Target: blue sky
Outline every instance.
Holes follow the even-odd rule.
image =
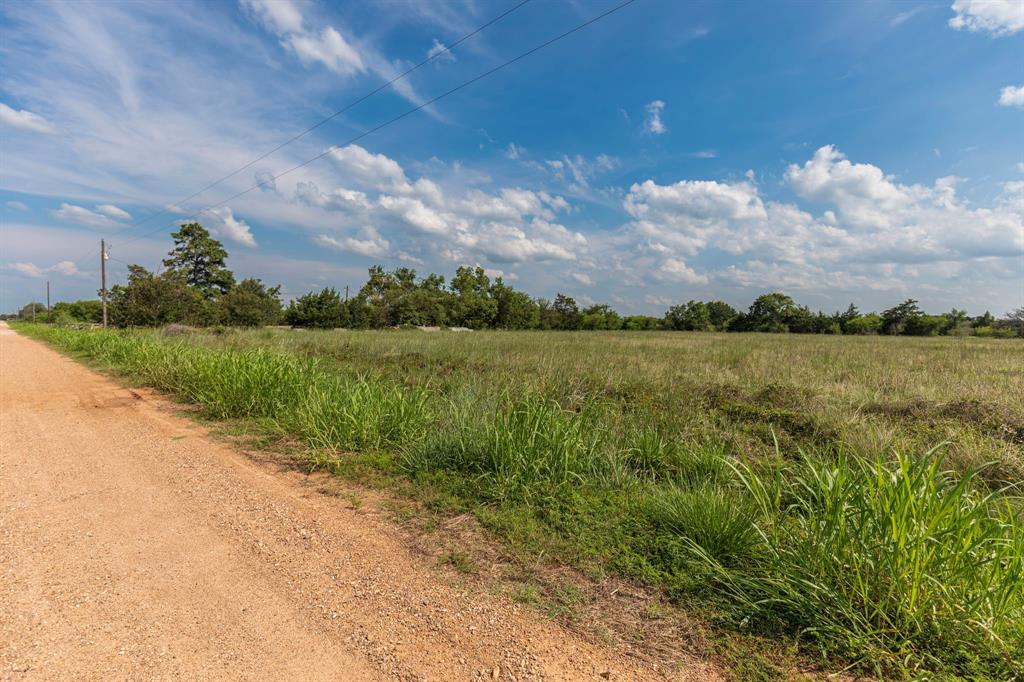
[[[5,2],[0,8],[0,310],[12,310],[43,295],[49,278],[56,300],[96,295],[99,238],[111,242],[110,280],[122,280],[127,262],[157,267],[176,222],[328,150],[324,158],[198,216],[228,247],[235,273],[281,284],[289,295],[325,286],[359,286],[373,263],[451,274],[459,264],[481,265],[538,297],[565,292],[584,302],[609,302],[623,312],[662,313],[670,302],[717,297],[745,307],[757,294],[780,289],[815,309],[884,308],[912,296],[930,310],[1006,311],[1024,305],[1024,1],[964,0],[937,2],[722,3],[640,0],[555,44],[349,146],[345,141],[618,4],[601,0],[534,0],[391,87],[184,205],[175,203],[284,141],[516,4],[511,0],[383,0],[373,3],[242,0],[187,3]]]

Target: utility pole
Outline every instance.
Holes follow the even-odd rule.
[[[105,240],[101,239],[101,285],[102,311],[103,327],[107,328],[108,324],[107,305],[106,268],[106,261],[108,257],[105,245]]]
[[[345,302],[347,303],[349,296],[349,287],[347,284],[345,287]]]
[[[46,288],[47,312],[47,322],[52,323],[52,316],[50,302],[50,281],[47,279]]]

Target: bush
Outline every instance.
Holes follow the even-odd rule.
[[[258,279],[245,279],[221,297],[218,302],[223,323],[232,326],[254,327],[275,324],[281,320],[282,311],[279,295],[280,286],[268,288]]]
[[[290,326],[323,329],[330,329],[345,326],[349,323],[349,314],[348,307],[343,304],[337,292],[332,288],[326,288],[317,293],[311,292],[300,297],[290,303],[285,313],[285,320]]]

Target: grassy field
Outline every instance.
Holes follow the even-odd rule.
[[[19,325],[21,330],[203,407],[209,418],[250,420],[260,428],[304,441],[310,463],[343,475],[398,482],[438,509],[470,512],[512,547],[594,571],[609,571],[657,588],[677,603],[698,608],[723,629],[797,638],[807,656],[820,656],[828,669],[852,665],[887,678],[937,674],[1002,680],[1024,674],[1024,506],[1014,485],[1024,479],[1024,344],[1014,340],[608,332],[304,332],[276,329],[220,333],[98,332]]]

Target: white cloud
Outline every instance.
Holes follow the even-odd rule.
[[[49,135],[57,134],[59,129],[42,116],[26,110],[16,110],[3,103],[0,103],[0,122],[17,129],[32,132],[41,133]]]
[[[366,66],[358,51],[332,26],[325,26],[319,34],[305,33],[290,35],[284,39],[283,44],[297,55],[303,63],[307,65],[318,62],[340,75],[352,75],[366,71]]]
[[[1001,106],[1014,106],[1024,108],[1024,85],[1020,86],[1007,86],[1001,89],[1000,96],[998,102]],[[1024,3],[1021,7],[1022,14],[1024,12]]]
[[[302,32],[303,28],[303,17],[301,12],[291,0],[241,0],[241,6],[252,14],[260,23],[273,32],[282,34]]]
[[[16,271],[23,275],[35,278],[43,278],[47,273],[55,272],[64,276],[73,276],[81,273],[72,261],[60,261],[52,266],[44,268],[31,262],[22,262],[8,263],[5,268]]]
[[[1020,0],[955,0],[950,8],[957,14],[949,20],[949,25],[955,29],[965,29],[972,32],[984,32],[996,37],[1010,36],[1024,28],[1024,9]]]
[[[919,13],[928,9],[928,5],[923,5],[898,13],[891,18],[889,22],[890,27],[894,28],[904,23]]]
[[[513,263],[548,260],[576,260],[578,250],[586,247],[586,238],[556,222],[556,214],[570,211],[569,203],[561,196],[514,187],[505,187],[492,192],[464,188],[459,170],[451,180],[458,192],[449,196],[438,183],[425,177],[411,180],[400,164],[385,155],[372,153],[357,145],[332,150],[331,156],[341,177],[362,189],[356,190],[340,187],[324,193],[312,182],[299,182],[294,197],[298,203],[343,216],[343,223],[335,227],[340,231],[359,225],[373,225],[380,233],[356,235],[321,232],[319,244],[334,248],[382,257],[388,252],[403,260],[417,262],[428,256],[460,264],[482,259],[495,263]]]
[[[797,196],[823,205],[818,216],[796,204],[767,201],[754,183],[687,180],[664,186],[649,180],[633,185],[622,204],[632,220],[621,232],[605,240],[590,256],[614,264],[628,284],[640,284],[635,274],[648,272],[652,281],[698,284],[718,279],[745,287],[824,291],[835,290],[901,290],[917,282],[920,287],[972,272],[992,273],[1024,251],[1024,181],[1004,183],[1002,195],[992,208],[973,208],[957,196],[957,177],[939,177],[931,186],[901,184],[874,165],[849,162],[835,147],[821,147],[804,165],[790,165],[785,180]],[[736,258],[732,265],[703,272],[689,263],[711,248]],[[955,272],[943,264],[959,264]]]
[[[655,100],[648,103],[645,107],[644,129],[649,132],[656,135],[660,135],[667,132],[667,128],[662,119],[662,113],[665,107],[665,102],[661,100]]]
[[[428,51],[426,55],[426,59],[432,59],[439,56],[438,61],[447,61],[452,62],[456,61],[456,55],[451,51],[441,42],[436,38],[434,38],[432,46]]]
[[[716,151],[712,150],[702,150],[694,152],[689,155],[694,158],[705,159],[712,159],[717,158],[718,155]]]
[[[314,244],[337,250],[350,252],[370,258],[384,258],[388,256],[390,245],[388,241],[383,239],[371,228],[367,228],[364,232],[364,240],[351,237],[336,238],[329,235],[323,234],[314,238]]]
[[[118,220],[130,220],[132,216],[126,211],[114,205],[108,204],[102,204],[95,207],[96,211],[109,217]]]
[[[621,163],[617,157],[602,153],[591,159],[578,154],[572,156],[564,155],[558,159],[551,159],[545,160],[544,164],[530,163],[531,167],[551,173],[554,178],[560,182],[566,183],[573,192],[581,193],[589,189],[592,180],[601,174],[616,168]]]
[[[332,149],[328,156],[338,167],[355,181],[363,186],[379,190],[392,190],[404,187],[409,184],[403,169],[397,162],[383,154],[374,154],[359,145],[354,144]]]
[[[584,273],[574,272],[570,274],[572,278],[579,283],[586,286],[592,286],[594,283],[593,279],[588,275]]]
[[[58,209],[54,211],[54,215],[59,219],[96,228],[122,228],[126,226],[117,220],[124,219],[130,219],[131,215],[113,205],[105,205],[97,206],[95,211],[79,206],[66,203],[62,203]]]
[[[504,153],[505,157],[516,161],[526,154],[526,149],[510,141]]]
[[[676,282],[691,284],[703,284],[709,281],[707,276],[697,273],[682,260],[675,258],[667,258],[660,266],[657,271],[657,276],[661,279]]]
[[[30,210],[28,206],[22,202],[14,200],[5,202],[5,206],[11,209],[21,211],[25,211]]]
[[[1022,173],[1024,173],[1024,162],[1018,162],[1015,166],[1016,171]]]
[[[238,219],[234,216],[232,209],[226,206],[221,206],[205,211],[206,215],[212,215],[214,221],[209,230],[216,236],[237,244],[251,248],[258,246],[251,232],[251,228],[244,220]]]

